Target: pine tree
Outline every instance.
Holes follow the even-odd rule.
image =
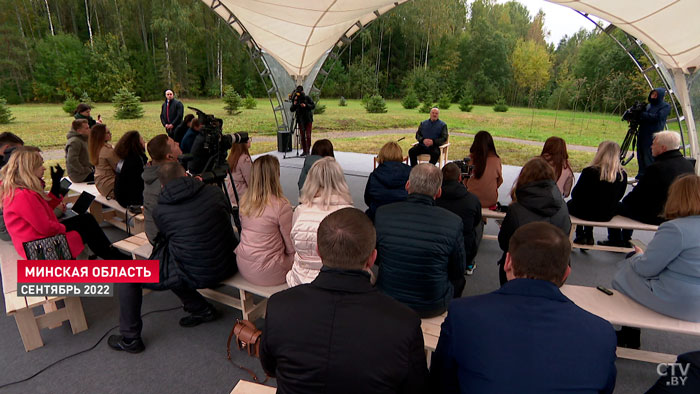
[[[450,101],[451,101],[449,96],[445,94],[441,96],[437,104],[438,108],[441,110],[445,110],[449,109],[451,105]]]
[[[413,109],[419,106],[420,102],[414,90],[410,89],[401,102],[402,106],[406,109]]]
[[[89,105],[90,107],[94,109],[96,107],[94,103],[90,97],[87,91],[84,91],[79,99],[81,104],[82,103]]]
[[[135,95],[134,93],[125,88],[120,88],[112,99],[112,101],[116,110],[115,114],[115,118],[120,119],[134,119],[143,117],[143,109],[140,101],[140,97]]]
[[[73,96],[71,95],[67,95],[62,107],[63,111],[70,115],[71,116],[73,116],[76,109],[80,102]]]
[[[7,124],[14,120],[15,118],[13,117],[9,107],[7,106],[7,102],[5,98],[4,97],[0,97],[0,124]]]
[[[255,109],[257,105],[257,102],[254,97],[253,97],[249,94],[248,94],[245,99],[244,102],[244,107],[247,109]]]
[[[381,95],[376,94],[371,96],[365,105],[365,108],[368,113],[386,113],[387,111],[386,105],[385,101]]]
[[[237,93],[233,87],[229,85],[225,87],[224,91],[224,95],[222,99],[226,105],[224,107],[228,115],[237,115],[242,112],[237,110],[243,105],[242,101],[241,96]]]
[[[459,103],[459,107],[461,111],[466,112],[470,112],[473,108],[472,101],[473,103],[472,97],[466,94],[461,98],[461,99]]]

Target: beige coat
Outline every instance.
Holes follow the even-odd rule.
[[[241,221],[242,227],[241,240],[235,251],[237,260],[238,270],[244,278],[255,285],[268,286],[283,284],[285,280],[285,276],[292,266],[294,255],[294,249],[290,234],[292,226],[292,208],[288,201],[274,197],[265,208],[261,216],[249,216],[241,215]]]
[[[503,182],[502,169],[500,158],[494,155],[487,156],[486,167],[480,179],[476,179],[473,175],[467,182],[467,187],[469,192],[477,196],[481,204],[482,208],[488,208],[497,204],[498,198],[498,189]]]
[[[100,194],[108,198],[114,198],[114,186],[116,174],[116,167],[120,159],[119,159],[111,145],[105,143],[105,145],[100,149],[98,162],[95,168],[95,180],[96,186]]]

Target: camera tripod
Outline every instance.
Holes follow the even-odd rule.
[[[302,156],[301,157],[299,153],[300,141],[300,130],[299,125],[296,121],[296,114],[293,114],[291,121],[292,126],[293,124],[292,131],[293,135],[294,133],[296,155],[288,157],[287,156],[286,146],[285,151],[283,154],[283,159],[296,158],[301,158]]]

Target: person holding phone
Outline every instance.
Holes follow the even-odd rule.
[[[85,182],[94,181],[94,167],[90,162],[88,146],[88,140],[90,132],[89,121],[85,119],[77,119],[72,122],[71,129],[66,135],[67,141],[65,148],[66,168],[69,178],[74,182]]]

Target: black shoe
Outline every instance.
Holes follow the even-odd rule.
[[[108,339],[108,346],[113,349],[117,351],[124,351],[130,353],[139,353],[145,350],[145,346],[141,338],[127,339],[120,335],[111,335]]]
[[[629,248],[633,247],[629,241],[614,241],[606,240],[604,241],[597,241],[598,245],[605,246],[620,247]]]
[[[586,245],[595,245],[595,241],[592,235],[586,237]]]
[[[214,307],[210,305],[208,309],[203,312],[197,313],[193,313],[188,316],[181,318],[179,322],[180,326],[185,327],[194,327],[200,324],[213,321],[219,317],[219,313]]]
[[[641,330],[637,328],[625,326],[621,326],[621,330],[616,331],[617,341],[617,346],[632,349],[639,349],[641,344],[640,338],[641,334]]]
[[[574,244],[584,245],[587,244],[588,239],[586,237],[582,236],[580,237],[576,237],[573,241]]]

